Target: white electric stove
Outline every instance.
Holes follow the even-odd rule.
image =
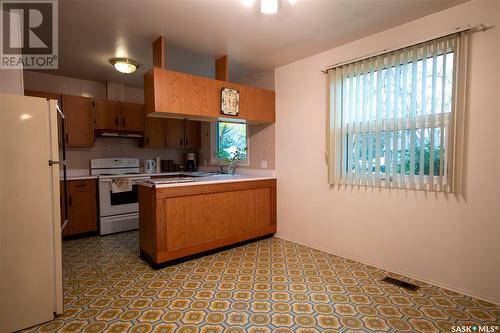
[[[137,229],[139,225],[138,188],[137,183],[151,178],[142,174],[141,176],[139,166],[140,162],[139,159],[120,158],[104,158],[102,159],[92,159],[90,163],[90,171],[91,175],[97,175],[99,179],[99,189],[98,193],[99,203],[99,234],[103,235]],[[130,191],[114,193],[111,188],[111,183],[114,178],[126,178],[132,180],[132,188]]]

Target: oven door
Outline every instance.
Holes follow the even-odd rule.
[[[111,179],[99,179],[99,194],[100,212],[100,216],[109,216],[132,213],[138,212],[138,183],[148,179],[151,177],[134,177],[132,180],[132,189],[131,191],[116,193],[112,193],[111,188]]]

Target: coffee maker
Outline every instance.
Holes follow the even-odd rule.
[[[186,153],[185,170],[188,171],[195,171],[197,170],[196,153]]]

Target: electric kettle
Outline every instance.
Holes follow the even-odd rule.
[[[156,162],[153,160],[144,160],[144,172],[150,174],[154,173],[156,170]]]

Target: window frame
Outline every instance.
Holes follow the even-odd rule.
[[[222,159],[217,156],[218,143],[217,128],[218,123],[221,122],[243,124],[246,126],[246,145],[247,149],[246,154],[246,159],[237,161],[236,164],[238,166],[246,166],[246,167],[250,165],[250,145],[249,126],[247,123],[241,122],[231,121],[221,119],[210,123],[210,163],[213,165],[224,165],[227,163]]]
[[[327,137],[325,157],[327,165],[327,178],[329,186],[361,186],[405,190],[421,190],[461,194],[465,135],[467,71],[467,55],[468,35],[465,31],[430,40],[391,51],[343,63],[327,70]],[[357,114],[349,113],[349,118],[355,114],[354,122],[343,122],[345,107],[344,80],[351,77],[375,72],[399,65],[415,63],[424,58],[428,60],[449,53],[454,53],[453,72],[446,77],[453,77],[451,89],[451,112],[438,112],[430,114],[418,114],[414,116],[407,114],[405,120],[399,115],[386,119],[377,113],[375,119],[359,119]],[[411,163],[414,173],[410,175],[397,171],[404,160],[399,157],[402,152],[401,138],[393,135],[402,131],[420,131],[426,134],[420,140],[420,146],[428,137],[427,130],[440,129],[444,139],[439,146],[441,153],[439,175],[432,176],[430,169],[428,175],[416,173],[418,165],[422,166],[420,158]],[[372,151],[369,136],[372,131],[377,137],[377,149],[381,148],[379,141],[381,136],[386,139],[390,137],[389,150],[382,150],[378,153],[363,153],[364,149]],[[412,142],[404,151],[417,151],[418,143]],[[382,160],[389,158],[388,169],[381,170]],[[370,173],[370,161],[375,160],[375,171]],[[361,142],[357,137],[348,139],[350,135],[362,135]],[[417,51],[417,60],[410,59]],[[385,179],[387,171],[391,176],[390,180]],[[353,112],[352,106],[348,106],[347,112]],[[398,153],[398,159],[394,160],[394,152]],[[414,100],[420,101],[421,95]],[[366,168],[362,166],[367,161]],[[436,155],[432,155],[435,162]]]

